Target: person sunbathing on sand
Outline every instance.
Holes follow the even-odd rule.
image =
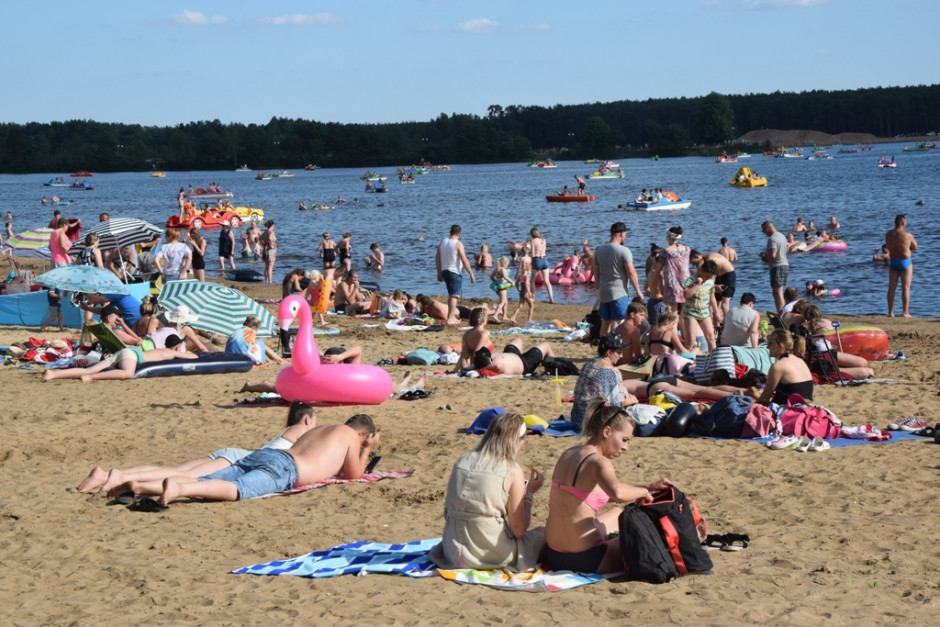
[[[318,426],[304,433],[289,450],[263,449],[254,452],[229,467],[198,478],[183,476],[170,477],[161,481],[129,482],[128,489],[136,494],[160,495],[159,502],[165,506],[179,498],[199,498],[218,501],[236,501],[286,491],[297,485],[308,485],[338,475],[348,480],[360,479],[363,475],[371,453],[378,445],[380,437],[371,418],[364,414],[357,414],[341,425]]]
[[[487,347],[482,347],[474,353],[473,365],[477,370],[484,369],[504,374],[524,375],[533,373],[545,360],[554,357],[550,344],[546,342],[539,343],[523,353],[523,344],[521,338],[513,338],[502,353],[493,354]]]
[[[178,476],[199,477],[227,467],[250,454],[250,450],[238,448],[223,448],[205,456],[173,466],[155,466],[147,465],[120,469],[116,468],[106,471],[100,466],[95,466],[77,488],[78,493],[103,492],[113,496],[125,491],[129,482],[162,480],[168,477]],[[317,426],[317,416],[310,406],[300,401],[294,401],[289,408],[286,427],[278,436],[259,448],[289,449],[303,433]]]
[[[176,347],[180,341],[179,336],[172,336],[167,341],[166,348],[145,351],[136,346],[127,347],[87,368],[47,369],[44,373],[42,379],[46,381],[61,379],[81,379],[83,383],[98,380],[128,380],[133,378],[139,364],[174,359],[196,359],[197,355],[187,352],[180,352]],[[175,337],[176,343],[171,343]]]

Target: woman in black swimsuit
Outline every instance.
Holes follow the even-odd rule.
[[[324,269],[331,269],[335,267],[336,251],[336,242],[331,239],[328,232],[324,232],[322,236],[323,238],[318,247],[319,252],[322,259]]]
[[[784,329],[776,329],[766,338],[771,357],[778,359],[769,369],[766,385],[757,402],[766,405],[771,402],[785,406],[791,393],[798,393],[806,400],[813,400],[813,377],[807,364],[802,356],[805,351],[805,344],[802,338],[797,338],[795,343],[791,333]]]
[[[351,233],[347,232],[343,233],[341,241],[337,245],[337,249],[339,257],[339,264],[346,267],[347,270],[351,269]]]

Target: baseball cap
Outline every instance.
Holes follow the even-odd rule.
[[[618,333],[611,332],[604,335],[599,339],[598,348],[598,352],[602,355],[608,351],[619,349],[624,347],[624,343],[621,337]]]
[[[615,234],[623,232],[627,232],[627,226],[622,222],[616,222],[611,225],[610,230],[610,234]]]

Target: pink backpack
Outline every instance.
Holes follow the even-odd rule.
[[[780,417],[782,425],[782,434],[789,435],[815,437],[821,437],[825,439],[836,439],[841,433],[841,423],[825,407],[809,404],[798,394],[793,393],[788,399],[787,404]]]

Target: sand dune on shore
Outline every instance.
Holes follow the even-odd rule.
[[[455,457],[474,446],[478,438],[461,433],[482,408],[497,405],[550,419],[567,410],[556,406],[551,382],[517,378],[490,380],[431,377],[432,397],[414,402],[392,401],[369,408],[330,407],[317,410],[322,423],[340,422],[361,409],[373,415],[382,431],[382,469],[415,471],[414,477],[368,484],[336,485],[291,496],[232,503],[178,502],[163,514],[135,513],[99,495],[78,495],[73,489],[92,467],[175,462],[200,456],[223,446],[255,446],[278,434],[286,414],[282,406],[235,405],[242,382],[275,378],[276,367],[240,375],[213,375],[118,382],[41,382],[39,372],[7,367],[0,373],[5,391],[0,462],[5,479],[0,495],[0,561],[6,566],[0,596],[8,624],[273,624],[350,623],[405,624],[569,624],[591,620],[618,623],[697,623],[766,622],[817,624],[932,623],[940,600],[940,554],[936,547],[938,445],[924,441],[852,446],[819,453],[771,451],[751,442],[661,438],[634,439],[629,452],[615,462],[620,477],[642,482],[666,475],[698,500],[713,532],[746,532],[753,539],[747,551],[713,553],[715,574],[685,578],[660,586],[630,582],[603,582],[564,593],[525,595],[425,579],[375,575],[317,580],[231,575],[233,568],[302,554],[352,540],[401,541],[439,536],[447,477]],[[876,365],[877,376],[904,381],[820,390],[816,398],[848,423],[884,424],[902,415],[917,414],[940,422],[937,391],[940,326],[937,319],[898,320],[872,317],[851,320],[883,326],[908,359]],[[459,339],[459,332],[413,333],[363,327],[364,320],[330,318],[343,329],[340,337],[321,339],[321,347],[363,344],[366,363]],[[522,458],[550,474],[556,456],[575,442],[572,438],[529,437]],[[576,322],[587,313],[583,307],[538,304],[538,316]],[[591,357],[590,346],[557,341],[557,352],[580,364]],[[0,345],[24,339],[36,329],[2,327]],[[534,520],[547,517],[547,489],[535,497]],[[393,366],[392,378],[424,368]],[[270,296],[271,288],[248,288],[254,297]]]

